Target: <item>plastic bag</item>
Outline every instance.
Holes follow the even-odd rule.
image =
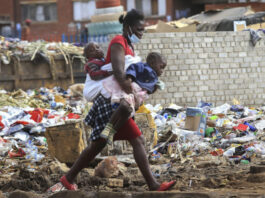
[[[42,109],[36,109],[32,111],[28,111],[28,114],[32,115],[31,116],[31,118],[29,118],[35,121],[35,122],[40,123],[42,121],[44,113]]]

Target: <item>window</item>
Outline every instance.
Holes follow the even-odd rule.
[[[137,10],[141,10],[142,12],[143,9],[143,5],[142,7],[143,3],[142,0],[135,0],[135,7]]]
[[[73,2],[73,7],[74,11],[73,12],[74,16],[74,20],[77,21],[81,21],[88,20],[92,17],[91,16],[95,15],[96,5],[95,6],[95,1],[75,1],[77,2]]]
[[[127,0],[127,11],[131,10],[133,8],[140,10],[144,13],[145,16],[165,16],[166,14],[166,0]]]
[[[33,21],[43,22],[50,21],[56,21],[57,19],[57,4],[55,3],[32,3],[30,4],[23,4],[21,5],[22,9],[22,20],[30,19]]]
[[[151,0],[151,3],[152,15],[158,15],[158,0]]]

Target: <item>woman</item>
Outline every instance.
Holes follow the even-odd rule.
[[[121,16],[119,20],[123,25],[123,35],[118,35],[112,39],[109,45],[106,60],[106,64],[111,62],[112,64],[114,76],[121,87],[126,93],[132,93],[131,82],[127,79],[124,71],[125,59],[125,55],[130,55],[134,56],[134,50],[133,43],[137,43],[142,38],[144,30],[144,18],[143,14],[136,10],[130,10],[125,17]],[[68,173],[60,179],[61,183],[69,190],[76,190],[77,188],[73,182],[78,173],[84,168],[94,159],[96,155],[102,151],[106,144],[106,140],[101,138],[100,135],[111,117],[113,112],[110,100],[105,98],[101,95],[100,95],[95,98],[92,107],[85,120],[87,124],[91,125],[93,129],[91,136],[92,142],[82,153]],[[125,125],[121,127],[115,135],[113,140],[128,140],[132,146],[135,160],[148,185],[150,190],[165,191],[172,187],[176,181],[166,182],[159,184],[153,176],[149,165],[144,145],[144,138],[142,134],[133,119],[130,118]],[[124,108],[124,114],[130,115],[131,112]]]

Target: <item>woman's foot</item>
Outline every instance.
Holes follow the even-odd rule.
[[[176,184],[176,180],[172,180],[174,181],[167,182],[163,182],[157,190],[158,191],[165,191],[169,190]]]
[[[60,180],[60,181],[66,189],[76,191],[74,190],[78,190],[78,188],[76,184],[73,184],[69,183],[66,177],[67,176],[62,176]]]

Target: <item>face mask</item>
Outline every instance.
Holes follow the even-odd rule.
[[[131,42],[132,43],[136,43],[140,42],[140,40],[132,31],[130,27],[129,28],[132,34],[131,37],[129,34],[128,37]]]

